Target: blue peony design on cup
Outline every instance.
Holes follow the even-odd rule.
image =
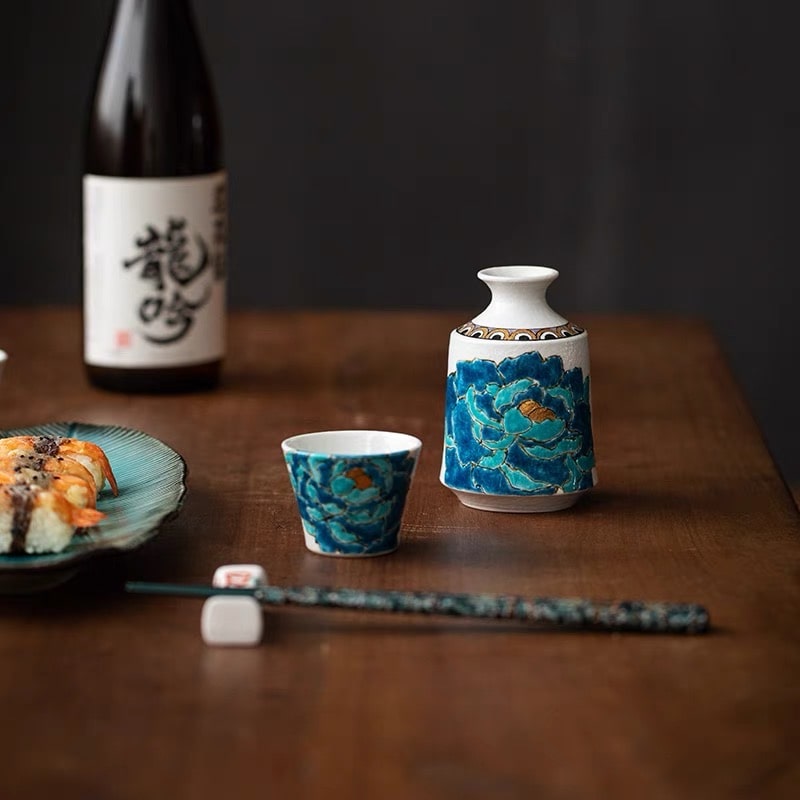
[[[416,461],[408,452],[401,452],[385,455],[345,457],[292,452],[286,454],[286,461],[304,528],[325,554],[374,555],[395,550],[405,503]]]
[[[561,356],[543,357],[538,351],[504,359],[501,363],[480,359],[457,362],[456,369],[448,376],[446,395],[444,483],[451,488],[497,495],[542,495],[580,491],[592,487],[595,462],[590,409],[590,380],[579,367],[564,370]]]

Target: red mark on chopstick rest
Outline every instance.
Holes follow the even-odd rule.
[[[255,583],[253,574],[248,571],[231,571],[226,574],[225,586],[231,588],[247,588],[252,587]]]
[[[212,586],[226,588],[238,588],[249,589],[259,587],[267,584],[267,576],[262,566],[255,564],[229,564],[218,567],[213,575]]]

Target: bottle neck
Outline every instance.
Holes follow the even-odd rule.
[[[174,24],[180,26],[193,26],[194,22],[190,3],[186,0],[117,0],[114,16],[114,26],[120,25],[127,27],[133,25],[146,28],[155,24]]]
[[[86,139],[86,171],[93,174],[127,177],[165,177],[213,173],[222,168],[221,134],[216,103],[189,0],[117,0],[91,104]]]
[[[196,39],[197,35],[191,7],[188,0],[117,0],[110,35],[111,47],[116,43],[125,43],[130,52],[138,52],[142,58],[153,48],[180,46],[181,41]]]
[[[507,328],[524,328],[535,329],[565,324],[567,320],[552,309],[548,304],[546,294],[548,288],[558,275],[557,270],[541,267],[500,267],[483,270],[477,276],[488,285],[492,295],[491,301],[484,311],[472,320],[478,325]]]

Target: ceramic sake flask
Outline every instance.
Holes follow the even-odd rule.
[[[573,505],[597,481],[591,419],[588,333],[559,315],[547,304],[546,289],[560,274],[553,268],[538,266],[499,266],[481,270],[477,275],[491,290],[491,302],[477,317],[453,330],[450,336],[445,411],[445,438],[440,480],[467,506],[490,511],[519,512],[556,511]]]

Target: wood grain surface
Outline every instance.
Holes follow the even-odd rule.
[[[448,331],[469,316],[449,313],[239,313],[232,318],[224,386],[212,393],[167,397],[117,395],[89,388],[81,368],[79,315],[72,309],[0,310],[0,344],[10,355],[0,387],[0,426],[8,428],[60,420],[118,424],[146,431],[181,452],[189,466],[189,487],[183,512],[140,550],[91,561],[65,585],[44,593],[0,595],[0,798],[79,800],[235,797],[336,798],[750,798],[795,797],[800,783],[800,527],[798,513],[711,333],[702,322],[670,318],[575,316],[590,331],[598,487],[571,510],[543,515],[498,514],[466,509],[438,482]],[[269,610],[263,645],[251,649],[207,648],[199,635],[201,600],[126,595],[124,580],[208,582],[218,564],[260,562],[274,583],[694,601],[708,606],[715,629],[704,637],[559,632],[513,624],[305,609]],[[372,559],[333,559],[306,551],[279,444],[286,436],[304,431],[354,427],[390,429],[416,434],[425,442],[396,554]]]

